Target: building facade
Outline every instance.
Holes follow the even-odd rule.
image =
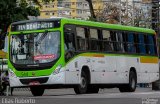
[[[44,18],[61,17],[65,17],[72,18],[83,19],[85,20],[89,18],[90,14],[89,6],[87,2],[84,0],[61,0],[63,1],[54,0],[54,2],[47,3],[43,3],[41,8],[40,9],[40,17],[38,18]],[[97,9],[98,10],[102,9],[104,5],[108,0],[93,0],[93,7],[96,13]]]
[[[138,26],[143,27],[152,28],[151,23],[152,25],[152,6],[151,1],[153,0],[93,0],[93,6],[95,14],[102,10],[106,7],[106,3],[112,4],[116,4],[117,6],[115,7],[119,8],[119,10],[120,14],[118,18],[120,18],[119,24],[121,24],[121,21],[126,21],[126,25]],[[85,1],[87,0],[54,0],[53,2],[45,3],[41,3],[42,7],[40,9],[40,14],[39,18],[43,19],[46,18],[63,17],[81,19],[85,20],[89,19],[90,13],[88,2]],[[123,14],[128,15],[128,17],[123,18]],[[139,19],[137,24],[137,19]],[[125,11],[122,9],[126,9]],[[126,3],[125,4],[125,5],[122,4]]]

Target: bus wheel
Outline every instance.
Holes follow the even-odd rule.
[[[98,93],[99,91],[99,87],[97,87],[93,85],[89,85],[87,89],[87,93]]]
[[[82,70],[81,79],[81,83],[78,85],[74,87],[74,90],[76,94],[85,94],[87,91],[88,84],[88,80],[85,72],[83,71]]]
[[[41,87],[33,86],[34,87],[30,87],[31,92],[33,96],[42,96],[44,92],[45,89]]]
[[[129,75],[129,84],[125,85],[123,85],[123,86],[119,88],[120,92],[134,92],[136,89],[137,80],[136,73],[132,71],[131,71]]]
[[[122,92],[128,92],[128,89],[125,87],[128,85],[122,85],[119,87],[119,91]]]
[[[128,91],[130,92],[134,92],[136,89],[137,80],[136,73],[132,71],[130,73],[129,80]]]

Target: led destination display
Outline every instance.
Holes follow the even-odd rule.
[[[47,29],[60,27],[60,21],[42,21],[44,22],[40,21],[42,22],[36,22],[22,23],[13,24],[12,27],[12,31],[21,31],[32,30]]]

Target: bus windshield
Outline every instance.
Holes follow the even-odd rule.
[[[60,32],[45,32],[43,33],[38,33],[24,34],[12,35],[10,39],[11,39],[10,44],[11,47],[10,52],[11,61],[15,64],[20,64],[31,65],[43,63],[48,63],[53,61],[59,58],[60,54]]]

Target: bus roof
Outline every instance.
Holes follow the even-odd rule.
[[[119,30],[126,31],[139,32],[153,34],[155,35],[156,33],[154,30],[146,28],[136,27],[131,26],[127,26],[116,24],[103,23],[90,21],[79,20],[73,19],[64,18],[61,20],[64,20],[64,22],[70,24],[68,23],[80,25],[90,26],[103,28],[110,29]]]
[[[52,18],[50,19],[45,19],[29,20],[21,21],[12,23],[12,25],[18,24],[29,23],[43,21],[54,21],[63,20],[61,21],[65,24],[73,24],[86,26],[97,27],[109,29],[119,30],[126,31],[138,32],[145,33],[154,34],[155,36],[156,32],[154,30],[145,28],[135,27],[131,26],[127,26],[116,24],[103,23],[90,21],[80,20],[75,19],[63,18]]]

